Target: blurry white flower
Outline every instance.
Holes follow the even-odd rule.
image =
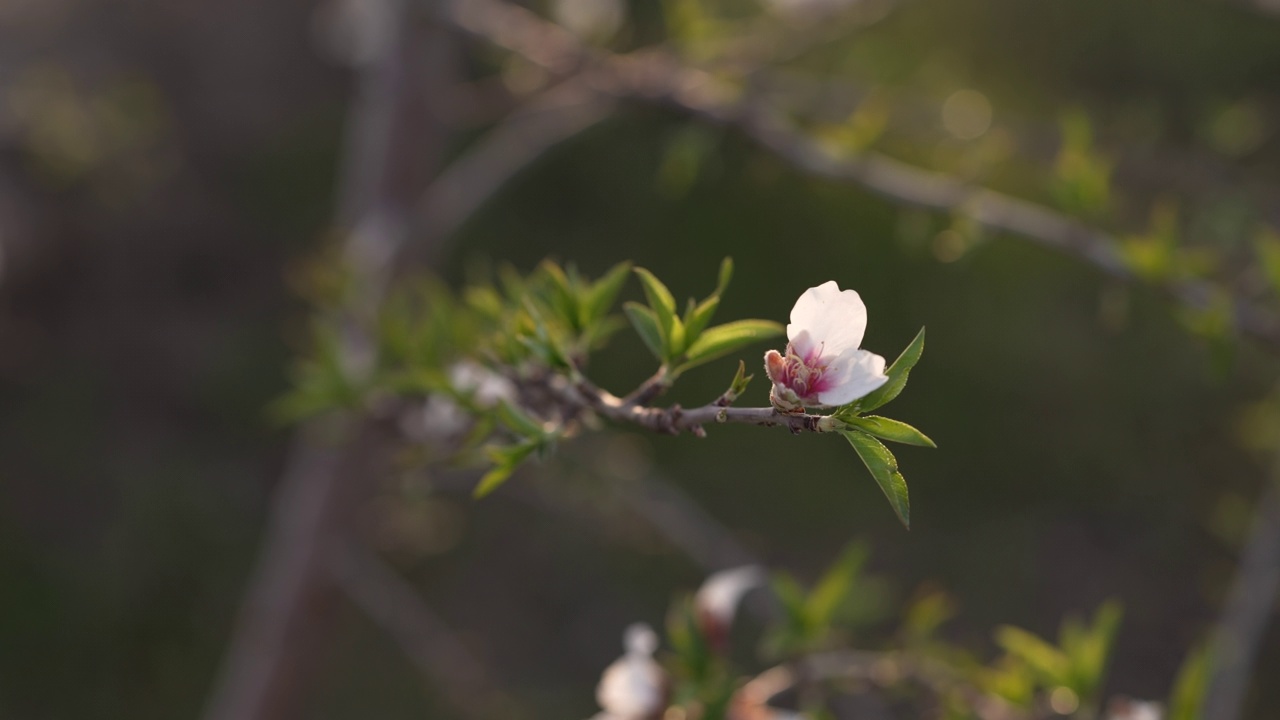
[[[765,370],[774,384],[770,397],[776,407],[786,412],[797,412],[806,407],[845,405],[875,390],[887,382],[884,357],[859,349],[867,323],[866,308],[857,292],[852,290],[841,291],[833,280],[805,291],[794,305],[787,328],[788,342],[785,356],[774,349],[765,354]]]
[[[612,38],[620,28],[625,20],[626,8],[625,0],[554,0],[551,11],[554,21],[584,39],[599,42],[604,42]]]
[[[1162,706],[1156,702],[1135,700],[1127,698],[1115,698],[1108,703],[1107,712],[1107,720],[1162,720],[1164,715]]]
[[[658,638],[651,628],[643,624],[636,624],[627,628],[624,637],[625,654],[605,669],[595,695],[604,712],[595,716],[595,720],[646,720],[659,717],[666,707],[666,674],[652,656],[658,646]]]
[[[717,572],[705,581],[696,594],[694,600],[695,606],[699,613],[712,619],[727,628],[733,621],[738,606],[743,596],[748,592],[764,583],[766,575],[760,566],[751,565]]]
[[[463,408],[451,398],[445,395],[437,393],[429,396],[422,409],[421,418],[424,430],[424,435],[435,437],[448,437],[464,430],[469,422],[469,416]]]
[[[516,402],[516,387],[509,379],[469,359],[452,364],[447,371],[449,384],[459,393],[470,397],[471,401],[481,408],[491,408],[503,401]],[[444,393],[433,393],[426,400],[418,417],[409,419],[404,423],[406,434],[418,439],[449,437],[463,431],[470,423],[470,414],[450,396]]]
[[[449,382],[455,390],[465,395],[469,395],[475,404],[484,408],[495,407],[500,401],[514,402],[516,398],[516,389],[514,384],[507,378],[473,361],[465,360],[453,364],[448,371]]]

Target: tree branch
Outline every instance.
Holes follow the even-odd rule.
[[[354,602],[392,638],[425,675],[435,679],[440,690],[456,708],[473,717],[500,717],[509,713],[514,703],[495,686],[485,669],[436,614],[422,601],[416,590],[371,550],[349,540],[337,542],[330,555],[329,568],[336,582]]]
[[[554,73],[578,72],[598,93],[665,104],[717,124],[735,127],[803,172],[856,184],[901,203],[964,217],[989,230],[1009,233],[1087,261],[1108,275],[1130,282],[1141,281],[1121,255],[1116,237],[1055,210],[871,152],[851,156],[839,155],[791,126],[760,99],[727,84],[709,72],[685,65],[677,55],[660,46],[617,56],[582,45],[574,36],[528,11],[501,0],[451,0],[448,18],[462,29],[520,55]],[[1155,284],[1175,301],[1196,312],[1210,309],[1218,296],[1230,297],[1235,328],[1271,351],[1280,353],[1280,318],[1263,311],[1232,289],[1195,279],[1180,279]]]
[[[1211,653],[1211,673],[1202,717],[1218,720],[1235,720],[1239,717],[1250,682],[1254,662],[1270,621],[1280,587],[1280,453],[1278,453],[1257,508],[1250,533],[1241,556],[1235,578],[1216,630]]]
[[[633,404],[594,385],[580,376],[572,386],[548,382],[543,386],[565,404],[590,409],[604,417],[619,423],[635,425],[653,431],[673,435],[685,431],[699,434],[703,425],[729,423],[754,425],[768,427],[788,427],[793,433],[810,432],[835,432],[843,425],[832,416],[803,413],[782,413],[773,408],[738,408],[720,404],[720,400],[700,407],[685,409],[678,405],[661,408]]]

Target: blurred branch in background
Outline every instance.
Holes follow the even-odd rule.
[[[570,32],[518,6],[497,0],[447,0],[445,18],[457,27],[514,52],[553,74],[554,84],[529,98],[427,185],[422,163],[433,164],[446,130],[422,111],[445,95],[448,63],[438,56],[424,63],[411,44],[418,41],[407,0],[386,2],[395,11],[376,16],[400,31],[366,67],[348,141],[340,226],[353,229],[346,249],[362,305],[345,327],[344,359],[357,368],[371,355],[364,320],[410,257],[422,268],[456,230],[510,178],[552,146],[602,121],[627,99],[670,106],[708,122],[733,127],[797,169],[816,176],[853,183],[899,203],[948,214],[989,230],[1009,233],[1084,260],[1107,275],[1127,281],[1150,281],[1182,306],[1203,313],[1227,292],[1235,327],[1272,351],[1280,351],[1280,323],[1249,299],[1197,277],[1144,277],[1125,256],[1120,238],[1050,208],[870,151],[847,152],[811,136],[745,82],[768,58],[752,40],[701,68],[664,45],[616,55],[585,44]],[[455,704],[478,716],[492,710],[470,702],[468,695],[486,695],[484,673],[467,655],[406,584],[370,552],[346,544],[333,559],[325,556],[377,464],[376,424],[351,420],[347,426],[305,430],[276,502],[268,540],[223,677],[209,710],[209,720],[287,716],[298,703],[297,692],[311,648],[323,641],[313,623],[332,570],[343,589],[400,643],[417,664],[443,681]],[[1246,686],[1255,646],[1238,638],[1258,638],[1275,592],[1280,537],[1280,491],[1268,492],[1218,641],[1224,662],[1215,701],[1223,703],[1222,718],[1232,717]],[[678,489],[651,474],[611,485],[628,507],[704,568],[715,569],[752,562],[749,552]],[[355,437],[344,450],[324,448],[335,436]],[[432,50],[442,52],[445,34],[433,27]],[[791,43],[779,50],[783,56],[803,52],[804,43]],[[805,41],[817,44],[834,35],[826,28]],[[421,72],[435,75],[430,83],[416,77]],[[725,78],[726,67],[741,77]]]
[[[310,670],[325,643],[325,619],[332,604],[328,554],[332,540],[350,523],[352,513],[386,459],[380,428],[370,419],[344,417],[331,422],[308,424],[298,435],[274,499],[264,541],[224,663],[205,712],[207,720],[258,720],[293,717],[300,711]],[[364,310],[380,302],[403,245],[414,198],[420,191],[424,174],[443,148],[443,130],[429,109],[451,82],[448,35],[435,26],[424,27],[409,0],[383,0],[381,21],[391,31],[361,73],[356,102],[351,111],[337,225],[349,233],[345,251]],[[373,355],[363,317],[347,317],[343,323],[342,361],[358,369]]]
[[[591,92],[578,80],[568,80],[539,93],[517,108],[495,127],[487,131],[463,156],[449,164],[430,185],[417,204],[415,225],[438,239],[451,235],[497,191],[511,178],[554,145],[585,130],[606,117],[612,108],[610,99]]]
[[[687,64],[674,53],[659,46],[619,56],[583,45],[571,34],[524,9],[499,0],[453,0],[448,5],[451,20],[466,31],[519,54],[557,75],[580,74],[591,88],[613,96],[668,104],[714,123],[734,126],[799,169],[815,175],[857,184],[900,203],[962,216],[986,229],[1010,233],[1085,260],[1108,275],[1129,281],[1144,280],[1125,259],[1116,237],[1052,209],[909,164],[875,152],[841,154],[800,131],[746,90],[740,90],[713,74]],[[1239,331],[1274,352],[1280,352],[1280,321],[1245,297],[1235,296],[1235,288],[1215,286],[1196,278],[1170,278],[1153,281],[1178,303],[1195,312],[1210,311],[1221,294],[1231,295],[1232,320]]]
[[[448,625],[427,606],[415,589],[373,551],[354,540],[337,541],[330,555],[330,568],[340,588],[392,639],[459,711],[472,718],[501,717],[516,705],[488,675],[485,669],[462,642],[454,636]]]
[[[1262,642],[1274,615],[1280,583],[1280,454],[1278,454],[1255,511],[1252,526],[1238,564],[1236,575],[1216,630],[1211,650],[1212,670],[1206,696],[1203,717],[1215,720],[1235,720],[1239,717],[1254,674],[1253,669]]]
[[[365,58],[348,136],[338,226],[352,228],[344,252],[359,293],[357,311],[344,323],[343,361],[358,369],[372,356],[365,324],[397,273],[429,267],[444,240],[511,177],[553,145],[604,118],[609,102],[567,81],[535,97],[515,111],[436,177],[421,195],[425,164],[431,164],[445,141],[444,111],[431,104],[445,101],[451,81],[448,36],[435,27],[424,32],[408,0],[384,0],[385,8],[364,18],[386,42],[369,44],[382,52]],[[303,429],[275,501],[264,551],[250,587],[239,624],[206,716],[212,720],[281,717],[296,711],[310,658],[325,642],[316,617],[325,610],[329,581],[321,571],[330,539],[348,525],[353,509],[370,490],[383,452],[372,450],[367,436],[379,433],[376,420],[349,418],[332,427]],[[368,593],[353,597],[384,624],[405,616],[389,614]],[[412,657],[422,662],[421,632],[424,614],[418,613]],[[349,550],[343,561],[345,589],[351,591],[352,556]],[[412,231],[415,243],[405,244]]]

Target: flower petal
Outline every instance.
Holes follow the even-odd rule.
[[[749,591],[764,584],[767,578],[763,569],[755,564],[717,572],[708,578],[696,593],[694,601],[696,607],[717,622],[726,627],[732,624],[740,600]]]
[[[664,670],[651,657],[657,646],[657,637],[647,625],[637,624],[628,628],[625,634],[626,653],[606,668],[596,689],[597,701],[604,710],[604,717],[633,718],[646,718],[656,716],[662,709],[665,694],[666,678]]]
[[[883,357],[865,350],[847,350],[829,364],[822,388],[818,394],[819,401],[825,405],[834,406],[844,405],[864,396],[885,384],[889,377],[884,373],[886,362]]]
[[[796,345],[797,354],[808,359],[808,350],[814,347],[820,348],[822,357],[838,356],[847,350],[859,348],[865,332],[867,321],[866,308],[858,293],[853,290],[840,290],[835,281],[829,281],[804,292],[792,308],[787,332],[789,340],[796,344],[803,332],[808,331],[807,347],[803,349]]]

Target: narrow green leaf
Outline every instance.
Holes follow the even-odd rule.
[[[1049,686],[1068,685],[1069,659],[1063,652],[1046,641],[1027,631],[1013,626],[1002,626],[996,630],[996,642],[1010,654],[1023,661],[1039,675],[1042,683]]]
[[[524,460],[528,458],[538,447],[539,443],[532,440],[526,440],[511,446],[492,448],[489,453],[496,465],[482,477],[472,494],[477,499],[485,497],[507,480]]]
[[[878,416],[857,416],[843,420],[865,432],[885,440],[912,445],[936,448],[936,444],[916,428],[902,422]]]
[[[854,430],[840,431],[858,454],[884,493],[903,524],[909,529],[909,498],[907,485],[905,479],[899,470],[894,456],[879,440],[862,432]]]
[[[698,338],[714,316],[720,301],[718,295],[713,295],[688,311],[684,324],[686,343],[691,345],[697,342]]]
[[[524,411],[504,399],[499,402],[496,410],[499,419],[511,430],[522,435],[538,437],[546,434],[543,425]]]
[[[1069,642],[1065,632],[1060,644],[1071,662],[1073,688],[1084,702],[1092,703],[1097,700],[1096,694],[1100,688],[1107,669],[1112,647],[1123,616],[1122,606],[1114,599],[1103,604],[1096,612],[1091,626],[1086,629],[1082,627]]]
[[[666,359],[671,360],[683,353],[688,345],[687,337],[685,327],[679,317],[673,315],[667,332]]]
[[[590,287],[582,304],[583,322],[585,326],[601,321],[608,313],[630,274],[631,264],[628,260],[616,265]]]
[[[554,318],[575,331],[582,329],[578,290],[571,279],[560,266],[549,260],[544,260],[539,267],[540,272],[545,281],[547,288],[542,294],[544,298],[543,304]]]
[[[731,281],[734,267],[733,261],[731,257],[726,256],[723,260],[719,270],[718,281],[715,296],[722,296]]]
[[[650,307],[657,315],[664,333],[669,333],[672,322],[676,317],[676,303],[674,297],[665,285],[647,269],[638,267],[633,269],[640,279],[645,294]]]
[[[777,598],[782,605],[785,613],[791,624],[799,629],[805,628],[807,620],[805,593],[799,584],[793,577],[785,573],[777,573],[771,579],[771,585]]]
[[[1178,672],[1169,700],[1168,720],[1202,720],[1204,709],[1204,701],[1212,667],[1212,658],[1209,644],[1203,643],[1192,649],[1184,660]]]
[[[473,492],[474,499],[480,499],[491,493],[507,480],[513,473],[515,469],[515,465],[504,465],[494,467],[483,475]]]
[[[897,397],[906,385],[910,371],[921,357],[924,348],[925,330],[923,327],[910,344],[886,371],[889,379],[883,386],[857,401],[852,406],[856,411],[863,412],[874,410],[888,403]]]
[[[743,393],[755,375],[747,375],[745,371],[745,362],[740,360],[738,368],[732,381],[729,393],[734,400]]]
[[[624,311],[639,335],[646,345],[659,360],[665,360],[663,337],[658,318],[652,309],[635,302],[626,302],[624,306]]]
[[[680,372],[720,357],[752,343],[780,335],[784,332],[783,326],[773,321],[750,319],[731,322],[708,329],[690,346],[685,354],[685,362],[677,369]]]
[[[825,628],[831,625],[839,608],[845,603],[854,587],[862,567],[868,556],[867,547],[861,543],[856,542],[849,545],[812,591],[806,601],[805,610],[810,622],[818,628]]]

